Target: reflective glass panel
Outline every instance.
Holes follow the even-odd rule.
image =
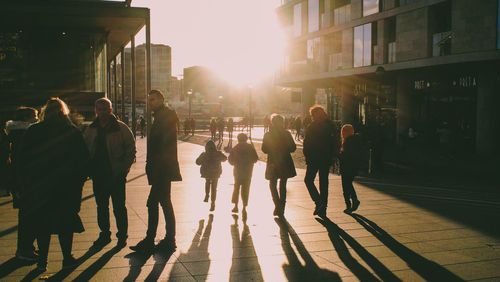
[[[380,12],[379,11],[379,0],[363,0],[363,16],[366,16]]]
[[[302,5],[301,3],[294,5],[293,20],[293,33],[294,37],[296,37],[301,36],[302,32],[302,14],[301,16]]]
[[[354,67],[359,67],[363,65],[363,26],[358,26],[354,28]]]
[[[309,0],[308,3],[308,30],[309,32],[313,32],[319,30],[319,0]]]
[[[365,24],[363,27],[363,66],[366,66],[371,65],[371,45],[372,41],[371,30],[372,27],[370,22],[369,24]]]

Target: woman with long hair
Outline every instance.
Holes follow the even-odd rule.
[[[346,124],[341,128],[342,143],[340,155],[340,170],[343,192],[346,205],[345,213],[350,213],[357,210],[360,204],[353,186],[353,178],[357,175],[360,163],[361,153],[361,141],[358,135],[354,131],[352,124]]]
[[[287,179],[296,176],[296,172],[291,153],[296,150],[296,145],[291,134],[284,126],[284,120],[281,115],[273,114],[271,118],[271,125],[269,131],[264,136],[262,146],[262,151],[266,154],[268,154],[265,176],[269,183],[272,197],[275,207],[273,214],[276,216],[282,217],[284,214],[286,199],[286,189]],[[279,193],[277,188],[278,178],[279,180]]]
[[[28,128],[22,142],[19,154],[18,172],[23,182],[24,189],[21,198],[21,204],[27,211],[27,217],[35,232],[39,249],[38,269],[45,272],[47,265],[47,258],[51,234],[58,234],[60,244],[63,256],[63,268],[74,267],[79,262],[71,255],[73,236],[74,232],[83,233],[84,229],[79,214],[82,191],[82,187],[87,175],[86,171],[89,154],[81,133],[71,122],[67,105],[60,98],[50,98],[42,109],[42,121]]]

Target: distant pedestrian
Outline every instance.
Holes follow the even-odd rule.
[[[141,138],[144,138],[145,136],[146,121],[144,117],[142,115],[140,118],[140,128]]]
[[[229,118],[228,120],[227,127],[229,142],[232,142],[234,127],[234,123],[233,118]]]
[[[210,129],[211,135],[211,139],[214,140],[216,139],[217,127],[217,123],[215,119],[213,117],[210,122]]]
[[[33,124],[38,121],[38,112],[36,109],[28,107],[20,107],[16,110],[14,120],[8,121],[6,124],[7,139],[10,146],[10,161],[8,169],[9,175],[5,175],[2,179],[8,183],[13,199],[14,208],[19,208],[18,217],[18,225],[16,258],[29,261],[33,261],[38,259],[38,255],[33,244],[35,239],[35,232],[30,224],[27,224],[27,207],[20,205],[21,197],[23,194],[22,175],[16,175],[19,149],[22,143],[24,135],[28,128]]]
[[[284,124],[283,117],[279,115],[273,115],[271,119],[272,123],[269,132],[265,133],[262,145],[262,151],[266,154],[268,154],[265,176],[269,183],[272,197],[275,207],[273,214],[281,217],[284,215],[286,200],[286,189],[287,179],[296,176],[296,172],[291,153],[296,150],[296,145],[289,131],[284,128]],[[276,186],[279,178],[279,194]]]
[[[309,114],[305,116],[302,121],[303,124],[303,128],[305,132],[310,124],[311,124],[312,120],[310,115]]]
[[[294,128],[296,132],[295,133],[295,140],[300,140],[301,136],[302,126],[302,121],[300,117],[301,116],[297,116],[294,123]]]
[[[361,139],[358,134],[355,134],[353,126],[350,124],[346,124],[341,128],[342,144],[341,151],[339,156],[340,162],[340,171],[342,182],[343,193],[346,205],[345,213],[350,213],[358,209],[360,202],[358,199],[352,182],[358,172],[362,157],[362,148]]]
[[[29,127],[24,136],[18,156],[18,164],[17,169],[24,188],[21,202],[22,208],[26,208],[27,219],[36,232],[36,236],[39,249],[38,270],[46,271],[51,234],[58,234],[63,257],[62,268],[75,267],[79,262],[71,255],[73,236],[74,232],[80,233],[85,230],[79,215],[83,185],[87,175],[89,154],[81,132],[70,121],[68,108],[64,102],[57,98],[51,98],[42,109],[42,121]]]
[[[171,196],[171,181],[182,181],[179,166],[177,152],[177,133],[176,128],[177,116],[176,112],[165,105],[165,95],[159,90],[152,90],[148,96],[148,105],[153,112],[154,120],[149,133],[148,137],[146,165],[146,172],[149,184],[152,185],[147,201],[148,215],[148,226],[145,238],[136,245],[129,248],[135,251],[146,253],[153,251],[159,218],[159,209],[158,205],[161,205],[165,220],[165,238],[157,245],[157,249],[168,252],[173,252],[176,248],[176,226],[174,213]]]
[[[316,206],[313,214],[322,217],[326,217],[329,184],[328,181],[329,170],[333,162],[334,158],[338,156],[339,147],[337,137],[337,131],[334,123],[329,120],[323,107],[319,105],[315,105],[310,108],[310,112],[313,122],[306,128],[306,132],[303,144],[303,151],[306,162],[306,175],[304,181],[312,199]],[[319,194],[314,181],[319,172]]]
[[[271,124],[271,120],[269,116],[270,115],[265,115],[263,120],[264,132],[265,134],[268,130],[269,131]]]
[[[199,157],[196,160],[196,164],[201,166],[200,171],[201,177],[206,179],[205,184],[205,193],[204,202],[208,202],[209,196],[211,194],[211,204],[210,211],[213,211],[215,209],[215,205],[217,189],[218,180],[222,172],[222,168],[221,163],[227,160],[227,158],[222,152],[217,150],[215,143],[210,139],[206,144],[205,148],[205,152],[201,153]]]
[[[136,150],[134,137],[129,127],[124,123],[118,120],[112,113],[112,104],[110,100],[106,98],[101,98],[95,101],[95,112],[97,117],[84,132],[84,138],[89,149],[91,160],[91,168],[90,172],[93,182],[93,190],[97,207],[97,220],[100,231],[99,237],[93,244],[93,249],[101,249],[111,242],[109,203],[110,197],[113,204],[113,210],[118,231],[116,235],[118,239],[117,246],[121,247],[125,246],[128,236],[128,223],[127,210],[125,201],[126,197],[126,177],[135,158]]]
[[[190,122],[189,118],[187,118],[184,120],[183,127],[184,131],[184,135],[187,136],[190,131]]]
[[[232,202],[234,205],[232,212],[238,213],[238,205],[240,192],[241,190],[241,196],[243,203],[243,212],[246,212],[246,208],[248,204],[249,192],[253,170],[253,165],[257,162],[258,158],[257,152],[252,144],[247,143],[248,138],[246,134],[242,133],[237,135],[238,143],[231,151],[228,158],[229,163],[234,166],[233,172],[235,181],[232,197]]]
[[[194,118],[192,118],[191,117],[190,122],[191,135],[194,136],[195,131],[196,127],[196,122]]]
[[[221,140],[222,142],[224,133],[225,125],[225,121],[222,117],[218,119],[217,124],[217,128],[219,133],[219,137],[218,138],[220,142]]]

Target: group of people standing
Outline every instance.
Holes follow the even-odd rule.
[[[83,185],[89,176],[93,181],[93,190],[97,207],[97,219],[100,233],[91,248],[98,251],[111,242],[109,203],[111,198],[117,229],[117,247],[123,248],[127,244],[128,232],[128,221],[126,203],[126,177],[135,159],[136,150],[134,137],[129,127],[114,116],[111,101],[106,98],[99,98],[95,103],[96,118],[83,133],[74,126],[70,119],[68,106],[60,98],[51,98],[43,108],[40,122],[35,109],[23,108],[18,111],[19,119],[16,126],[10,124],[11,149],[10,168],[15,176],[12,192],[15,206],[19,208],[18,247],[16,254],[18,258],[37,261],[39,270],[46,271],[51,234],[58,234],[63,256],[63,268],[76,267],[80,262],[72,256],[73,234],[83,232],[85,228],[79,216]],[[148,95],[148,105],[152,111],[154,120],[147,141],[146,176],[151,187],[146,204],[148,211],[148,224],[145,238],[130,248],[134,251],[147,253],[156,250],[172,252],[176,249],[176,223],[171,196],[172,181],[182,181],[177,154],[177,127],[178,119],[175,111],[165,105],[165,97],[160,90],[152,90]],[[306,128],[303,150],[307,166],[305,184],[315,205],[314,215],[326,217],[328,194],[328,174],[334,158],[340,158],[342,182],[347,213],[355,211],[359,204],[352,182],[358,168],[359,140],[351,125],[343,125],[341,143],[334,125],[328,118],[322,106],[313,106],[310,110],[313,122]],[[242,216],[246,216],[253,168],[258,159],[257,152],[244,133],[237,135],[238,144],[230,150],[228,157],[218,150],[213,140],[208,141],[204,152],[195,160],[200,167],[201,176],[206,179],[204,202],[211,200],[211,211],[215,210],[215,204],[218,180],[222,172],[221,163],[227,160],[234,168],[233,212],[238,213],[240,195],[243,203]],[[297,175],[291,154],[297,149],[290,132],[284,127],[284,118],[276,114],[271,117],[271,124],[263,139],[262,150],[268,156],[265,176],[269,183],[271,194],[275,207],[273,214],[282,218],[285,212],[287,180]],[[155,244],[159,218],[159,206],[161,206],[165,220],[166,235],[159,243]],[[319,191],[313,182],[319,173]],[[36,238],[39,251],[33,247]],[[13,133],[20,128],[23,132]]]

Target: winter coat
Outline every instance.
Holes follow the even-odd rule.
[[[116,118],[113,114],[108,128],[104,129],[106,133],[106,147],[113,177],[126,177],[135,158],[136,151],[135,142],[132,132],[126,124],[116,119]],[[91,159],[95,158],[99,123],[98,117],[94,122],[90,124],[84,132],[83,136],[90,152]],[[91,171],[92,177],[98,172]]]
[[[256,151],[252,144],[244,142],[238,144],[231,149],[228,159],[229,163],[234,166],[233,173],[236,179],[249,179],[252,177],[253,167],[258,160],[258,156]]]
[[[46,120],[29,127],[24,136],[18,155],[17,168],[23,187],[23,193],[21,197],[21,204],[27,215],[29,221],[34,225],[34,229],[40,232],[48,232],[54,234],[59,234],[65,232],[83,232],[84,230],[81,220],[78,215],[80,208],[83,185],[88,174],[85,170],[88,166],[89,155],[87,147],[80,131],[68,121],[62,120]]]
[[[306,128],[306,132],[303,144],[303,151],[307,165],[322,166],[326,165],[329,166],[333,163],[334,158],[338,156],[339,148],[339,140],[337,130],[334,124],[329,120],[322,121],[314,121]]]
[[[282,129],[280,130],[272,129],[264,135],[262,146],[262,151],[266,154],[268,154],[265,176],[267,180],[275,179],[290,178],[297,175],[291,153],[296,150],[296,145],[289,131]]]
[[[154,113],[154,121],[151,127],[150,133],[147,140],[148,150],[147,149],[146,170],[149,184],[153,185],[157,183],[162,183],[166,181],[182,181],[182,177],[180,173],[177,152],[177,127],[176,127],[178,119],[175,111],[164,106],[155,112]]]
[[[199,157],[195,160],[197,165],[201,165],[200,169],[201,177],[209,179],[214,179],[219,178],[222,173],[222,169],[221,162],[227,161],[227,157],[220,151],[213,151],[209,152],[205,152],[201,153]]]
[[[363,157],[362,147],[362,142],[361,137],[357,134],[355,134],[346,138],[343,145],[343,152],[342,150],[339,157],[340,163],[340,173],[343,174],[356,175],[358,171],[362,161]]]

